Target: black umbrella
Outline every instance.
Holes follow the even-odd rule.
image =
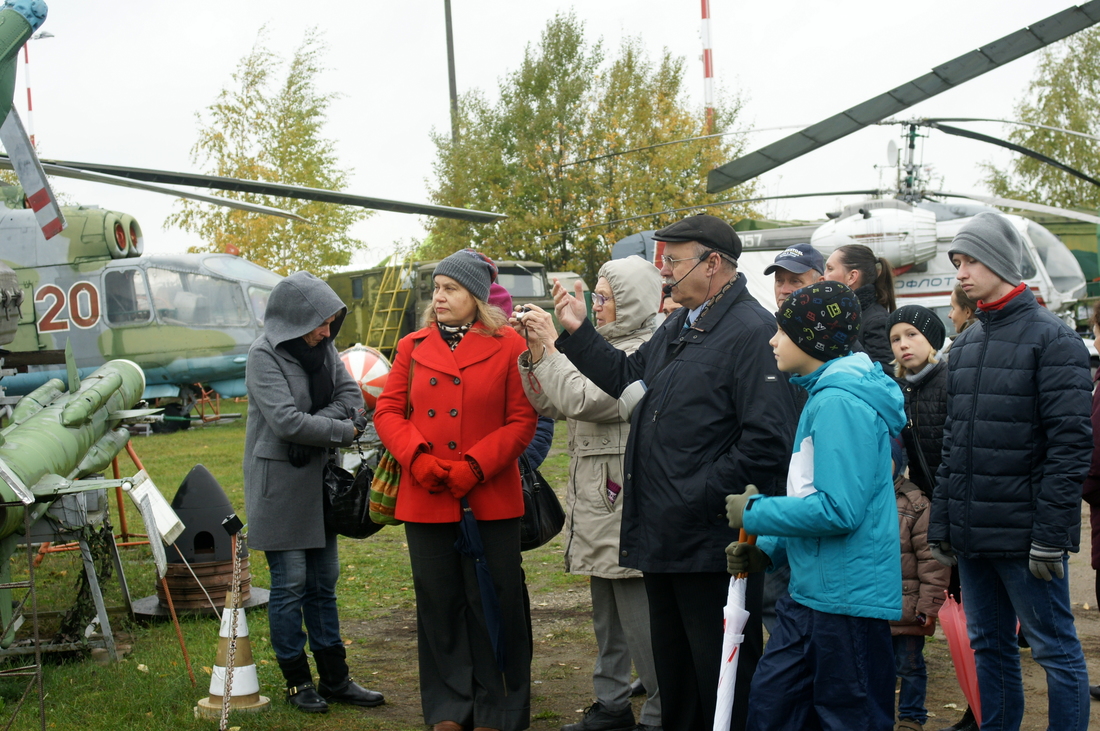
[[[474,559],[486,625],[492,644],[497,662],[498,670],[503,674],[505,666],[505,641],[501,607],[494,585],[492,576],[486,559],[484,547],[474,514],[465,497],[461,498],[462,515],[459,536],[454,548],[460,553]]]

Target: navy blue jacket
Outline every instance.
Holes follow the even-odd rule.
[[[947,540],[960,555],[970,558],[1026,558],[1032,542],[1072,551],[1079,548],[1081,484],[1089,468],[1092,448],[1090,413],[1091,383],[1088,352],[1079,336],[1036,301],[1032,292],[1027,288],[997,311],[979,311],[978,321],[954,341],[948,361],[948,413],[943,442],[943,460],[938,471],[928,535],[929,542]]]
[[[763,494],[782,494],[797,417],[787,379],[778,369],[768,342],[777,330],[775,317],[745,293],[745,280],[742,275],[691,329],[683,330],[689,310],[682,308],[668,318],[647,342],[629,356],[611,345],[587,321],[571,336],[563,335],[556,345],[584,375],[615,398],[632,382],[643,379],[649,389],[632,414],[631,429],[624,457],[623,513],[620,543],[620,565],[648,572],[725,572],[725,547],[738,536],[728,525],[725,510],[725,495],[742,492],[747,484],[755,484]]]

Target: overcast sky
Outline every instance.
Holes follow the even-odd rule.
[[[325,135],[335,140],[341,163],[353,169],[350,192],[427,203],[434,155],[429,132],[450,129],[443,0],[328,0],[322,4],[285,0],[231,0],[219,4],[139,0],[48,0],[51,14],[42,29],[56,37],[30,42],[35,131],[42,157],[194,171],[188,155],[197,135],[196,113],[213,102],[266,23],[269,47],[289,58],[309,25],[322,29],[330,48],[320,86],[343,96],[333,104]],[[716,85],[745,99],[745,123],[760,128],[813,123],[914,78],[944,62],[1071,6],[1066,0],[926,0],[917,4],[882,0],[793,0],[765,3],[740,0],[710,0]],[[613,54],[624,37],[640,37],[657,55],[663,47],[687,59],[688,87],[701,108],[703,88],[699,0],[589,0],[585,2],[452,0],[459,93],[478,87],[495,99],[499,79],[515,69],[554,13],[576,12],[593,40],[601,37]],[[887,141],[900,135],[900,128],[871,128],[769,173],[761,181],[770,194],[892,186],[894,171],[885,170]],[[911,109],[913,116],[1010,117],[1036,67],[1033,54]],[[175,202],[155,194],[64,180],[57,186],[77,201],[132,213],[144,225],[147,254],[179,252],[198,240],[183,232],[161,228]],[[934,132],[923,153],[951,190],[980,192],[978,163],[985,160],[1007,161],[1009,153]],[[380,211],[353,232],[369,246],[353,262],[365,267],[388,255],[394,240],[424,237],[424,218]],[[835,207],[836,199],[781,203],[766,210],[775,217],[818,218]],[[750,150],[790,133],[784,131],[752,134]],[[1005,132],[1000,125],[970,125],[998,137]],[[24,112],[22,67],[15,97]],[[699,203],[712,200],[699,180]]]

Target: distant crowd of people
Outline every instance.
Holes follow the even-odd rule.
[[[743,249],[735,230],[718,217],[696,214],[655,233],[663,248],[660,268],[636,256],[605,263],[591,292],[591,319],[580,281],[572,292],[554,282],[555,312],[510,300],[489,257],[468,248],[438,263],[424,327],[402,339],[373,420],[379,436],[402,469],[395,517],[404,521],[416,597],[420,690],[424,720],[435,731],[521,731],[530,725],[532,639],[519,537],[524,508],[519,459],[537,465],[546,455],[556,419],[568,423],[569,483],[566,490],[565,571],[589,577],[596,656],[592,672],[594,701],[565,731],[712,731],[722,658],[723,616],[731,575],[744,576],[749,617],[740,645],[730,730],[921,729],[928,721],[924,644],[948,595],[964,607],[977,669],[982,718],[969,711],[946,731],[1019,729],[1025,707],[1019,649],[1024,642],[1046,672],[1050,729],[1087,729],[1090,687],[1069,599],[1068,553],[1079,550],[1081,498],[1100,505],[1100,451],[1093,453],[1093,422],[1100,414],[1083,339],[1039,303],[1020,275],[1024,240],[1008,218],[983,212],[962,226],[948,250],[958,275],[947,323],[921,305],[896,306],[891,264],[864,245],[840,246],[826,259],[808,243],[787,247],[763,273],[774,276],[775,311],[755,301],[737,264]],[[376,706],[384,699],[349,678],[336,608],[337,537],[324,531],[319,477],[330,449],[349,445],[366,424],[361,398],[331,345],[347,310],[326,284],[301,272],[275,286],[268,305],[265,332],[249,352],[246,498],[252,547],[265,551],[271,571],[271,642],[287,683],[287,701],[304,711],[324,711],[331,702]],[[469,525],[471,516],[485,553],[475,561],[463,547]],[[314,687],[305,650],[307,637],[321,678]],[[647,697],[636,719],[630,698],[644,692]],[[1099,540],[1093,542],[1093,567],[1100,569]]]

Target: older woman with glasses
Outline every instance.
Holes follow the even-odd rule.
[[[571,463],[567,503],[565,569],[571,573],[590,576],[594,629],[599,650],[592,676],[596,699],[580,722],[564,726],[563,731],[608,731],[634,729],[635,721],[630,702],[632,658],[648,694],[637,728],[661,727],[661,708],[650,634],[648,598],[642,572],[619,565],[619,539],[623,499],[623,456],[630,430],[629,415],[620,413],[618,400],[606,394],[582,374],[553,346],[557,335],[550,314],[533,307],[513,323],[527,337],[529,350],[519,358],[525,393],[540,414],[568,421]],[[641,258],[633,256],[603,264],[593,294],[593,312],[598,332],[613,346],[627,353],[635,352],[654,333],[662,285],[658,269]]]

